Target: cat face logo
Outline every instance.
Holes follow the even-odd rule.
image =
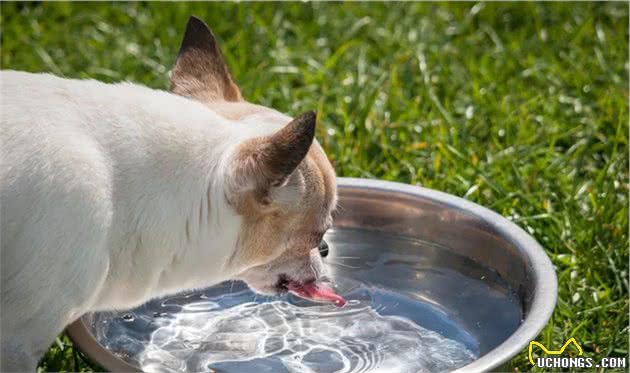
[[[571,343],[577,348],[578,352],[578,356],[583,356],[583,350],[573,337],[567,340],[560,350],[550,350],[540,343],[536,341],[530,341],[528,351],[529,356],[529,360],[532,365],[536,365],[535,364],[532,354],[534,345],[541,348],[545,354],[550,355],[561,355],[565,350]]]

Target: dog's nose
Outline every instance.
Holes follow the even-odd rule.
[[[322,239],[318,247],[320,254],[322,257],[326,257],[328,255],[329,251],[329,247],[326,241]]]

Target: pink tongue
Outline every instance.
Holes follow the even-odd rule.
[[[335,306],[340,307],[344,306],[346,302],[344,298],[334,293],[334,291],[327,285],[323,283],[316,283],[302,284],[291,281],[288,286],[289,291],[299,297],[313,301],[320,302],[332,302]]]

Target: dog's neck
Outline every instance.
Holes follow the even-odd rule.
[[[134,305],[135,300],[158,296],[186,289],[203,287],[230,278],[243,269],[230,266],[227,262],[237,247],[242,220],[227,203],[225,182],[233,149],[242,139],[266,133],[265,126],[252,126],[247,118],[233,122],[209,110],[208,118],[169,118],[173,112],[186,113],[190,101],[182,99],[182,107],[147,120],[154,122],[143,128],[142,143],[131,145],[123,142],[137,140],[116,138],[110,134],[104,137],[119,144],[108,144],[108,148],[120,149],[112,153],[117,174],[114,190],[114,223],[111,246],[116,251],[112,257],[111,270],[103,296],[99,297],[103,305],[127,308]],[[148,113],[159,112],[157,102],[154,110],[143,110]]]

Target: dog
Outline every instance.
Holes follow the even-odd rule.
[[[191,16],[171,76],[171,93],[129,83],[107,84],[92,80],[70,80],[51,75],[9,71],[1,72],[0,174],[1,232],[1,333],[2,371],[35,371],[37,362],[58,334],[69,324],[87,312],[128,309],[154,298],[190,289],[207,287],[229,279],[241,279],[260,294],[275,295],[290,291],[310,299],[343,302],[325,284],[326,276],[319,249],[326,250],[323,235],[331,226],[337,199],[335,171],[315,138],[316,114],[310,111],[293,118],[272,109],[245,101],[227,66],[213,34],[204,22]]]

